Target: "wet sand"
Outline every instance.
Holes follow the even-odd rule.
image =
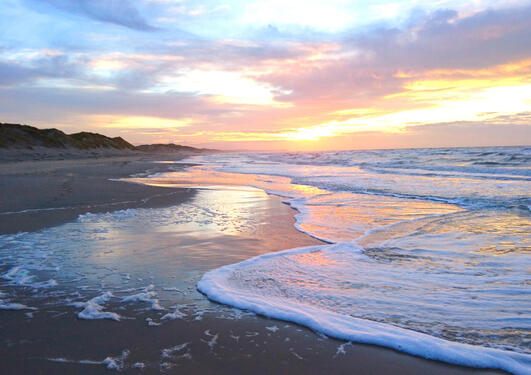
[[[128,252],[120,258],[99,257],[97,265],[117,275],[124,269],[146,273],[157,280],[172,280],[183,292],[160,292],[161,303],[166,307],[175,303],[189,306],[181,311],[187,315],[181,319],[163,321],[159,318],[168,311],[155,312],[148,309],[111,302],[105,309],[118,312],[125,318],[118,322],[107,320],[80,320],[76,316],[80,309],[57,302],[51,297],[40,299],[36,311],[0,311],[0,374],[105,374],[108,363],[101,363],[106,357],[113,357],[123,373],[140,374],[177,373],[222,374],[291,374],[295,373],[322,374],[328,372],[343,374],[446,374],[498,373],[460,367],[414,357],[391,350],[369,345],[352,344],[322,336],[297,325],[254,315],[210,302],[195,290],[195,284],[205,271],[264,253],[321,243],[293,229],[293,211],[278,198],[260,192],[230,192],[235,197],[248,195],[249,211],[247,218],[235,218],[240,226],[223,231],[179,225],[174,225],[150,237],[150,228],[129,238]],[[107,180],[151,169],[149,173],[165,170],[166,165],[154,165],[149,160],[111,159],[71,163],[65,161],[63,165],[30,164],[23,174],[2,166],[2,212],[54,207],[58,204],[73,206],[65,216],[60,209],[35,214],[33,228],[40,230],[69,221],[84,211],[101,212],[128,207],[161,207],[187,203],[203,203],[227,198],[228,192],[206,192],[145,186]],[[0,217],[4,234],[28,230],[24,214],[10,214]],[[36,306],[30,289],[18,288],[16,301]],[[160,322],[161,326],[150,326],[145,322],[148,317]],[[65,178],[72,190],[66,192],[61,188]],[[6,292],[11,288],[0,284],[0,290]],[[135,368],[135,363],[142,363],[145,368]],[[255,219],[250,226],[245,225],[250,218]],[[78,285],[66,287],[75,292]],[[31,185],[42,187],[32,192]],[[127,350],[123,361],[117,359]],[[26,189],[16,189],[15,182]]]
[[[182,202],[193,196],[193,190],[156,187],[111,180],[138,174],[142,176],[166,171],[177,166],[168,164],[154,163],[159,157],[133,155],[120,157],[83,159],[7,162],[0,163],[0,234],[24,232],[62,224],[75,219],[81,214],[88,212],[97,213],[139,207],[162,207]],[[168,160],[180,160],[180,155],[171,155]]]
[[[178,320],[160,327],[150,327],[140,318],[130,321],[117,322],[51,318],[43,314],[36,314],[33,319],[25,319],[15,312],[2,312],[2,331],[5,335],[2,343],[0,371],[5,374],[105,374],[105,363],[83,364],[74,362],[85,360],[100,362],[109,356],[118,358],[124,350],[130,351],[122,372],[130,374],[156,374],[160,373],[177,374],[322,374],[330,372],[336,374],[492,374],[498,373],[463,368],[417,358],[379,347],[352,343],[344,346],[344,354],[339,348],[345,342],[319,336],[310,330],[290,324],[258,317],[248,317],[238,320],[229,320],[208,316],[199,321]],[[168,357],[163,357],[163,350],[187,343],[187,347]],[[131,367],[139,361],[146,367],[141,370]],[[55,362],[44,358],[63,358],[69,362]],[[218,335],[214,346],[208,346],[214,335]],[[265,327],[278,327],[279,331],[271,332]],[[191,357],[183,357],[187,352]]]

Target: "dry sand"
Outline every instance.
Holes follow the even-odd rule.
[[[369,345],[351,344],[321,336],[303,327],[253,315],[234,320],[223,318],[216,313],[217,305],[204,300],[199,303],[212,306],[213,311],[204,315],[202,320],[178,319],[157,327],[148,326],[141,315],[118,322],[78,320],[75,316],[76,308],[43,303],[31,318],[19,311],[0,311],[0,374],[100,374],[106,372],[105,365],[50,361],[45,358],[101,361],[108,356],[119,356],[124,348],[130,351],[123,373],[140,374],[182,374],[323,374],[328,372],[336,374],[447,374],[498,373],[470,369],[418,358],[387,349]],[[137,157],[65,161],[25,162],[0,165],[0,212],[63,207],[67,209],[6,214],[0,215],[1,233],[9,233],[40,229],[70,221],[83,212],[101,212],[129,207],[162,207],[193,199],[194,191],[144,186],[107,180],[141,172],[154,173],[170,167]],[[268,219],[261,222],[260,229],[250,239],[221,234],[214,239],[199,235],[181,236],[175,240],[171,261],[178,263],[181,257],[187,259],[187,266],[202,271],[258,254],[320,243],[294,229],[293,210],[271,195],[265,213]],[[189,342],[190,357],[180,357],[186,350],[163,359],[162,349]],[[142,370],[130,367],[138,360],[148,366]],[[122,316],[135,316],[132,310],[119,311]],[[192,291],[193,299],[205,298]],[[196,250],[201,252],[201,256],[193,257]]]

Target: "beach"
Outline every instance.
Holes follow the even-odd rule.
[[[178,203],[188,198],[193,192],[189,191],[161,188],[109,180],[122,178],[137,174],[144,176],[169,170],[172,165],[154,162],[158,158],[148,155],[142,155],[88,158],[79,158],[41,161],[27,160],[0,163],[0,189],[2,193],[0,200],[0,208],[3,218],[0,228],[0,234],[12,233],[35,230],[64,223],[75,219],[81,214],[88,212],[96,213],[138,207],[160,207]]]
[[[0,325],[3,332],[0,373],[58,374],[62,373],[99,374],[106,369],[132,373],[194,373],[217,374],[240,373],[303,373],[320,374],[325,372],[371,374],[437,374],[499,373],[494,371],[472,369],[424,359],[377,346],[358,344],[334,339],[293,323],[271,319],[212,302],[196,290],[196,285],[205,272],[260,255],[287,249],[325,243],[294,229],[296,210],[283,203],[283,199],[248,186],[227,185],[184,187],[180,188],[144,185],[137,182],[109,181],[132,176],[140,178],[168,171],[180,171],[188,165],[156,162],[157,158],[130,156],[100,159],[9,163],[0,165],[2,198],[1,272],[4,276],[0,288],[5,306],[19,304],[20,310],[0,310]],[[19,255],[9,252],[19,248]]]
[[[0,300],[0,375],[37,374],[357,374],[365,375],[484,374],[531,375],[531,28],[531,0],[308,1],[62,0],[9,0],[0,2]]]

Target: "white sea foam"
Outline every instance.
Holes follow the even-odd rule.
[[[13,284],[21,286],[29,286],[35,278],[35,276],[30,274],[30,271],[20,266],[16,266],[11,268],[8,272],[1,276],[3,279],[8,280]]]
[[[276,326],[270,326],[266,327],[266,331],[267,330],[274,333],[278,331],[279,329],[279,327],[275,325]]]
[[[24,304],[9,302],[0,299],[0,310],[25,310],[30,309],[34,310],[35,308],[24,305]]]
[[[36,289],[46,289],[54,287],[58,285],[57,281],[53,279],[42,281],[35,281],[36,277],[35,275],[31,273],[29,269],[22,266],[16,266],[9,269],[6,273],[1,276],[4,280],[8,280],[12,285],[30,287]],[[47,270],[48,268],[44,267],[32,266],[37,270]]]
[[[344,349],[348,346],[351,346],[352,344],[349,340],[348,342],[338,345],[336,352],[337,353],[333,356],[336,357],[339,355],[345,355],[346,353],[346,349]]]
[[[176,287],[164,287],[163,290],[166,291],[174,291],[184,294],[186,293],[184,292],[178,288]]]
[[[254,288],[248,288],[248,284],[241,284],[242,278],[249,276],[245,269],[252,269],[253,274],[258,269],[263,269],[268,261],[284,259],[288,256],[304,256],[323,249],[323,247],[310,247],[263,255],[237,264],[222,267],[205,274],[198,284],[198,289],[214,301],[249,310],[270,317],[295,322],[330,336],[346,340],[383,346],[427,358],[462,365],[481,368],[497,368],[517,374],[527,374],[531,369],[531,356],[524,354],[449,341],[422,333],[388,324],[353,317],[315,306],[301,301],[300,296],[288,294],[294,290],[282,291],[278,294],[269,293],[276,288],[284,287],[273,279],[260,287],[266,292],[263,296]],[[339,250],[340,245],[335,245]],[[267,270],[264,274],[269,275]]]
[[[143,292],[128,296],[122,298],[122,302],[146,302],[151,304],[151,308],[158,311],[165,310],[159,303],[159,301],[156,297],[157,293],[153,290],[155,285],[151,284],[143,289]]]
[[[120,356],[116,357],[108,357],[103,360],[102,363],[105,364],[108,369],[120,371],[124,369],[126,364],[125,362],[130,353],[129,350],[123,350]]]
[[[163,349],[161,352],[161,358],[164,359],[174,358],[176,354],[182,351],[188,347],[190,343],[189,342],[185,342],[185,343],[174,346],[170,348]]]
[[[45,359],[52,362],[63,363],[71,363],[87,365],[105,365],[106,369],[112,370],[121,371],[126,368],[126,361],[130,353],[128,349],[123,350],[120,356],[112,357],[111,356],[107,357],[103,360],[97,360],[81,359],[83,360],[70,359],[63,357],[54,357],[47,358]],[[130,367],[137,368],[143,368],[146,366],[142,363],[137,362]]]
[[[6,294],[0,291],[0,310],[20,310],[31,309],[35,309],[19,303],[15,303],[5,299],[6,295]]]
[[[109,319],[119,321],[121,317],[119,314],[113,312],[103,311],[105,309],[102,305],[109,301],[114,295],[110,292],[106,292],[101,295],[93,298],[86,302],[78,302],[71,304],[74,306],[83,308],[83,310],[77,314],[80,319],[94,320],[97,319]]]
[[[58,357],[56,358],[47,358],[45,359],[52,362],[63,363],[74,363],[78,364],[95,365],[99,365],[103,364],[103,361],[85,360],[78,360],[70,359],[62,357]]]
[[[217,343],[219,336],[219,334],[213,334],[209,331],[211,330],[206,330],[205,329],[204,334],[212,339],[208,340],[200,339],[209,346],[211,350],[213,350]]]
[[[41,288],[46,288],[44,289],[55,287],[59,284],[58,283],[57,281],[53,279],[51,279],[44,281],[40,282],[36,282],[30,285],[34,288],[40,289]]]
[[[159,326],[162,324],[160,323],[155,322],[152,318],[149,317],[145,319],[146,321],[149,326]]]
[[[182,312],[179,307],[175,307],[175,310],[172,312],[166,314],[161,317],[161,320],[171,320],[182,319],[187,316],[187,314]]]

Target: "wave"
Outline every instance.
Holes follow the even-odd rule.
[[[354,317],[315,307],[310,300],[306,301],[300,296],[290,296],[293,298],[284,298],[260,295],[256,289],[249,289],[239,286],[233,281],[249,275],[245,270],[250,267],[254,270],[261,267],[263,263],[275,258],[280,258],[293,255],[309,254],[323,249],[323,246],[292,249],[276,253],[262,255],[239,263],[222,267],[206,273],[198,283],[196,287],[210,299],[218,302],[254,312],[269,317],[294,322],[330,336],[345,340],[382,346],[429,359],[470,367],[499,369],[516,374],[528,374],[531,369],[531,355],[449,341],[411,330],[384,323]],[[261,280],[270,288],[275,280],[265,279]]]
[[[284,202],[297,210],[295,227],[300,231],[331,244],[319,247],[296,249],[266,255],[209,272],[200,281],[198,289],[214,300],[275,318],[293,321],[338,338],[384,346],[427,358],[474,367],[498,368],[518,374],[528,373],[531,369],[531,357],[526,343],[531,329],[528,319],[522,319],[529,307],[526,297],[528,240],[531,199],[529,195],[529,147],[508,148],[350,151],[318,153],[236,154],[219,157],[212,164],[207,157],[203,159],[203,172],[225,173],[269,193],[289,198]]]
[[[212,165],[216,171],[254,175],[280,176],[290,178],[292,184],[311,186],[333,192],[343,191],[364,194],[396,197],[407,199],[418,199],[458,205],[467,209],[493,208],[506,209],[520,209],[531,205],[531,198],[529,194],[531,178],[531,164],[526,157],[521,157],[522,162],[512,168],[500,168],[473,165],[481,161],[490,162],[493,154],[506,159],[521,155],[531,155],[531,147],[502,149],[471,149],[359,151],[350,151],[315,153],[278,153],[238,154],[224,155],[212,163],[208,157],[203,158],[203,163]]]
[[[500,196],[483,196],[472,194],[469,196],[451,196],[435,195],[425,194],[436,191],[430,191],[423,194],[416,194],[405,192],[396,191],[396,187],[390,186],[382,186],[382,188],[372,188],[361,186],[356,186],[340,181],[332,181],[328,182],[320,181],[312,181],[312,179],[294,178],[293,182],[299,184],[313,186],[331,191],[340,192],[349,192],[357,194],[391,197],[414,200],[421,200],[456,205],[463,208],[470,209],[493,209],[497,208],[504,209],[519,209],[529,211],[529,205],[531,205],[531,197],[527,196],[512,196],[508,197]]]
[[[417,149],[383,150],[346,151],[311,153],[270,153],[254,154],[253,157],[261,161],[272,161],[297,165],[326,165],[345,166],[365,168],[402,169],[416,169],[434,172],[453,172],[467,174],[475,174],[482,173],[488,175],[531,176],[531,147],[496,147],[492,148],[466,148],[444,149]]]

